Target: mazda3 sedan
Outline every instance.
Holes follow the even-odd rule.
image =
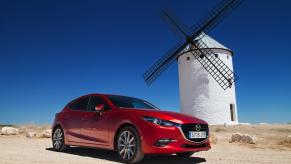
[[[194,152],[210,150],[208,123],[202,120],[191,116],[173,112],[166,111],[162,111],[150,103],[144,100],[125,96],[98,94],[89,94],[76,99],[70,102],[64,107],[62,111],[56,114],[53,125],[52,138],[52,142],[53,148],[57,151],[63,151],[72,146],[81,146],[106,149],[117,151],[120,160],[125,163],[135,163],[143,159],[144,155],[153,154],[175,154],[181,157],[191,156]]]

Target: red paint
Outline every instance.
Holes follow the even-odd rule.
[[[65,106],[63,110],[56,114],[53,126],[59,125],[63,128],[65,135],[65,144],[69,145],[94,147],[114,150],[114,139],[117,132],[120,127],[125,124],[129,124],[137,129],[142,142],[142,149],[145,154],[170,154],[179,152],[196,151],[204,151],[210,149],[210,144],[208,138],[204,141],[200,143],[196,143],[188,140],[184,137],[182,132],[177,126],[169,127],[164,127],[145,121],[141,116],[149,116],[173,122],[179,124],[188,124],[192,123],[201,124],[207,124],[205,121],[191,116],[173,112],[155,110],[129,109],[116,107],[107,97],[107,95],[101,94],[91,94],[89,95],[83,96],[73,101],[72,102],[88,96],[99,96],[107,103],[110,109],[101,112],[99,111],[79,111],[70,109],[69,105]],[[153,144],[158,140],[164,138],[169,138],[175,140],[164,147],[158,147]],[[182,148],[183,143],[193,146],[200,147],[198,148]],[[199,146],[200,145],[206,145],[204,146]]]

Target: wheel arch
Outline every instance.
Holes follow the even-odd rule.
[[[63,129],[62,125],[58,123],[59,124],[55,124],[52,128],[52,132],[58,127],[59,127]]]
[[[65,133],[65,130],[61,123],[57,123],[53,125],[52,130],[52,135],[54,131],[54,130],[59,127],[61,128],[64,133]]]

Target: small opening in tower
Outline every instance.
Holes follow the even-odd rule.
[[[218,54],[214,54],[216,58],[218,58]]]
[[[187,61],[191,60],[190,59],[190,57],[187,57]]]
[[[227,59],[229,59],[229,56],[227,54]]]
[[[230,104],[230,109],[231,121],[235,121],[235,109],[233,108],[235,108],[234,104]]]

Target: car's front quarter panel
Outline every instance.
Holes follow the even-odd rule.
[[[174,126],[172,127],[165,127],[161,126],[145,121],[141,116],[148,116],[147,112],[140,111],[132,109],[131,110],[121,109],[117,109],[112,114],[112,121],[110,121],[111,126],[110,131],[112,143],[112,147],[114,147],[114,137],[118,132],[118,128],[125,124],[130,124],[138,130],[142,144],[142,149],[145,154],[168,154],[180,152],[194,151],[198,151],[209,150],[210,146],[208,138],[202,142],[198,143],[193,142],[188,140],[184,137],[182,132],[179,127]],[[162,147],[154,146],[158,139],[163,139],[165,138],[174,140],[166,146]],[[191,148],[185,148],[181,146],[186,144],[192,146]],[[200,123],[205,123],[204,121]]]

